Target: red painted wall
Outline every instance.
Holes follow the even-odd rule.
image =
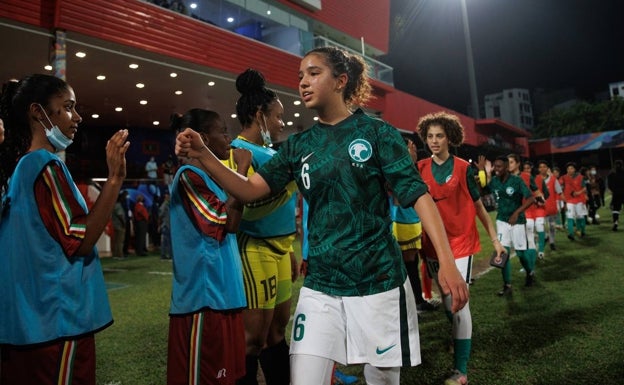
[[[22,0],[0,0],[0,17],[14,20],[20,22],[40,27],[48,28],[53,25],[54,8],[56,1],[44,0],[30,0],[26,1]]]
[[[363,37],[366,43],[384,52],[388,51],[389,40],[390,10],[390,0],[322,0],[322,9],[319,11],[311,11],[288,0],[276,0],[286,6],[310,17],[320,21],[350,36],[358,38]]]
[[[300,58],[296,56],[242,36],[147,3],[123,0],[94,1],[88,0],[61,0],[58,27],[104,40],[139,48],[152,52],[236,74],[246,69],[250,63],[254,63],[254,67],[262,71],[270,82],[292,88],[297,88],[297,74]]]
[[[477,144],[477,135],[475,131],[475,120],[472,118],[449,109],[427,101],[398,90],[394,90],[386,94],[385,103],[383,110],[383,118],[396,127],[402,129],[410,131],[416,131],[416,126],[420,118],[427,114],[442,111],[446,111],[458,116],[465,130],[465,143],[476,146]]]

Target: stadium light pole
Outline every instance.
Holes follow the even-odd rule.
[[[460,0],[461,4],[463,25],[466,50],[468,71],[471,100],[472,114],[473,118],[478,119],[480,110],[479,104],[474,65],[471,41],[469,27],[467,9],[466,0]]]

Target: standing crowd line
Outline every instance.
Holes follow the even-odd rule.
[[[171,129],[177,133],[175,151],[182,166],[166,175],[169,187],[158,212],[162,259],[173,259],[167,358],[167,384],[256,385],[259,366],[268,385],[315,385],[354,380],[336,370],[336,365],[363,364],[367,384],[400,385],[400,368],[422,363],[417,315],[443,306],[451,327],[453,361],[444,385],[467,385],[473,328],[469,297],[473,258],[482,248],[474,218],[478,218],[492,243],[497,261],[513,248],[526,274],[525,287],[535,285],[537,259],[545,259],[547,241],[554,252],[555,229],[564,206],[568,237],[572,242],[586,235],[586,217],[596,224],[595,210],[605,201],[595,173],[578,173],[575,164],[567,164],[566,174],[558,177],[545,161],[539,161],[537,174],[515,154],[495,158],[492,175],[486,171],[485,156],[474,165],[451,153],[464,143],[464,130],[457,116],[443,111],[421,117],[416,130],[432,156],[418,160],[416,146],[385,121],[368,116],[361,109],[372,95],[364,59],[331,46],[312,50],[302,58],[298,72],[300,96],[305,106],[315,111],[320,119],[311,128],[288,138],[277,151],[271,147],[284,127],[284,107],[261,73],[250,68],[237,76],[237,115],[242,131],[233,141],[219,112],[196,108],[171,116]],[[56,154],[70,145],[82,119],[76,110],[77,98],[72,86],[54,76],[36,74],[4,84],[0,98],[0,190],[2,194],[0,276],[0,384],[95,384],[95,334],[113,323],[96,242],[111,217],[114,234],[113,257],[124,258],[129,213],[127,191],[121,191],[126,175],[127,129],[113,133],[105,148],[109,175],[96,201],[88,208],[68,169]],[[613,194],[613,231],[618,229],[619,211],[624,200],[624,168],[620,160],[606,181]],[[137,255],[144,255],[149,214],[139,194],[133,211]],[[297,231],[295,212],[298,193],[304,200],[304,262],[297,263],[292,247]],[[292,284],[300,275],[305,278],[294,313],[289,347],[286,336],[291,306]],[[503,286],[499,296],[512,295],[510,261],[502,269]],[[481,198],[488,193],[493,195],[498,209],[493,222]],[[152,158],[145,167],[148,177],[155,178],[157,166]],[[437,284],[441,302],[432,299],[431,282]]]

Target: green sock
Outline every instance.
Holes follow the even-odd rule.
[[[467,374],[467,366],[470,355],[471,347],[471,339],[454,339],[454,363],[455,369],[462,373]]]
[[[525,270],[525,271],[529,272],[533,271],[532,270],[530,263],[530,258],[529,254],[530,254],[529,250],[516,250],[516,253],[519,259],[521,264]]]
[[[574,236],[574,219],[568,218],[567,220],[567,224],[568,234],[572,236]]]
[[[585,233],[586,223],[586,221],[584,217],[580,217],[582,218],[577,218],[576,222],[577,226],[577,228],[582,232],[580,233]]]
[[[540,252],[544,252],[545,244],[545,232],[541,231],[543,232],[538,232],[538,251]]]

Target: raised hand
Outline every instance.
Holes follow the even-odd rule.
[[[186,128],[183,132],[179,133],[176,138],[175,152],[177,156],[192,158],[198,158],[207,148],[200,134],[190,128]]]
[[[109,174],[109,178],[118,178],[121,180],[125,179],[126,175],[126,159],[125,155],[131,143],[127,141],[128,135],[128,130],[124,129],[116,132],[108,141],[106,147],[106,157]]]

